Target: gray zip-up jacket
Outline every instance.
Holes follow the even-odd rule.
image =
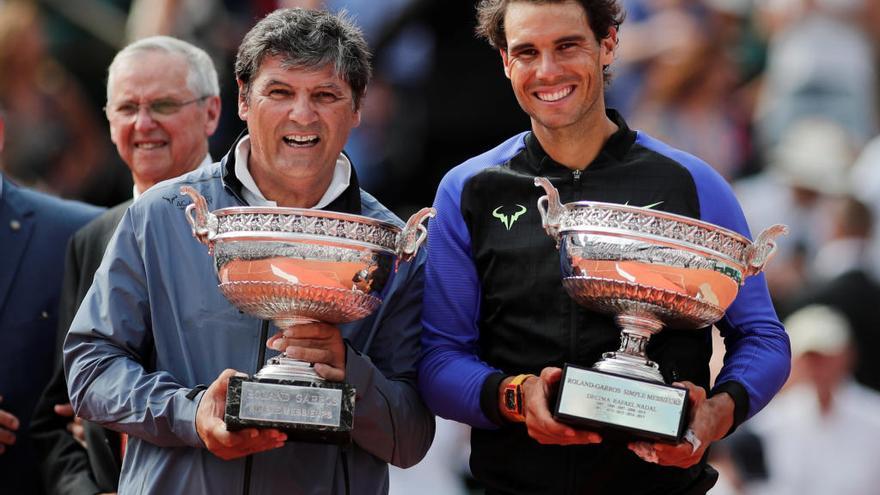
[[[290,442],[278,449],[227,462],[208,452],[195,429],[195,415],[203,390],[191,399],[186,397],[195,386],[211,384],[226,367],[252,374],[264,365],[259,356],[268,336],[259,320],[241,313],[226,300],[217,287],[217,276],[205,246],[194,239],[183,212],[190,199],[178,193],[181,185],[192,185],[207,199],[209,210],[243,205],[232,152],[221,162],[153,187],[125,213],[70,330],[64,346],[64,362],[71,401],[78,415],[129,435],[119,487],[120,493],[191,494],[342,494],[348,476],[352,494],[380,494],[388,492],[387,462],[404,468],[418,462],[428,450],[434,435],[434,420],[415,389],[420,344],[424,251],[412,263],[402,263],[382,306],[370,317],[341,327],[347,342],[346,381],[357,389],[352,447],[346,448],[331,445]],[[353,169],[351,187],[325,209],[359,214],[402,225],[401,221],[370,195],[359,189]]]

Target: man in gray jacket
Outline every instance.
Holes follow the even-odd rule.
[[[286,441],[286,435],[275,429],[227,431],[222,416],[228,380],[235,370],[252,374],[262,366],[269,326],[236,310],[219,291],[213,266],[204,248],[194,237],[182,211],[191,201],[179,193],[181,185],[190,185],[207,199],[209,210],[244,205],[307,207],[354,213],[403,225],[401,221],[358,186],[354,168],[342,150],[350,129],[359,124],[359,107],[370,75],[369,56],[362,34],[345,18],[324,12],[290,9],[271,13],[247,34],[239,50],[235,68],[239,89],[239,114],[249,128],[220,162],[149,189],[125,214],[71,328],[64,349],[70,399],[78,415],[129,435],[119,488],[120,493],[365,493],[387,493],[387,462],[406,467],[419,461],[431,444],[435,422],[415,390],[424,255],[409,263],[402,263],[382,306],[369,318],[338,327],[322,324],[297,326],[297,335],[271,337],[275,347],[316,362],[315,370],[327,380],[346,380],[357,389],[352,447]]]

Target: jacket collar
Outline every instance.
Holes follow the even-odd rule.
[[[623,118],[616,110],[606,108],[606,115],[618,126],[618,130],[613,134],[609,138],[604,144],[596,158],[588,165],[587,170],[609,166],[622,161],[635,142],[636,138],[636,132],[631,130]],[[568,168],[553,160],[546,152],[533,132],[526,134],[525,142],[529,158],[528,162],[533,168],[534,172],[540,174],[556,172],[569,172]]]
[[[247,205],[242,193],[243,186],[235,173],[235,151],[240,140],[249,133],[245,128],[221,160],[221,179],[226,190],[242,205]],[[361,201],[359,184],[354,164],[349,155],[345,154],[352,164],[349,186],[344,190],[342,194],[326,206],[323,210],[355,214],[361,214]]]

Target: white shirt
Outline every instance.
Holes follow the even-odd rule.
[[[237,145],[235,151],[235,175],[242,184],[243,188],[242,193],[244,199],[250,206],[277,206],[277,202],[266,199],[258,187],[249,170],[248,163],[250,151],[250,143],[249,136],[245,136]],[[324,208],[341,195],[350,184],[351,172],[351,163],[345,155],[340,153],[336,163],[331,182],[321,199],[311,208],[316,209]]]
[[[797,385],[779,395],[748,424],[762,439],[769,477],[766,483],[750,487],[749,493],[755,495],[824,495],[835,494],[858,495],[877,495],[880,491],[880,470],[877,463],[880,458],[880,394],[854,382],[841,384],[834,398],[831,412],[826,417],[820,414],[818,402],[813,388],[807,385]]]

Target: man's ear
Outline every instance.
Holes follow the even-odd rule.
[[[499,52],[501,56],[505,75],[510,80],[510,75],[509,62],[510,64],[509,56],[505,48],[500,48]]]
[[[246,93],[246,86],[244,82],[237,78],[238,92],[238,114],[241,120],[247,121],[247,115],[249,107],[248,102],[248,96]]]
[[[219,96],[211,96],[205,100],[207,118],[205,128],[206,136],[210,136],[213,135],[217,128],[219,123],[219,119],[221,111],[221,101]]]
[[[609,27],[607,36],[600,41],[600,46],[601,50],[600,57],[600,62],[602,66],[607,66],[613,63],[618,42],[618,32],[617,27]]]

